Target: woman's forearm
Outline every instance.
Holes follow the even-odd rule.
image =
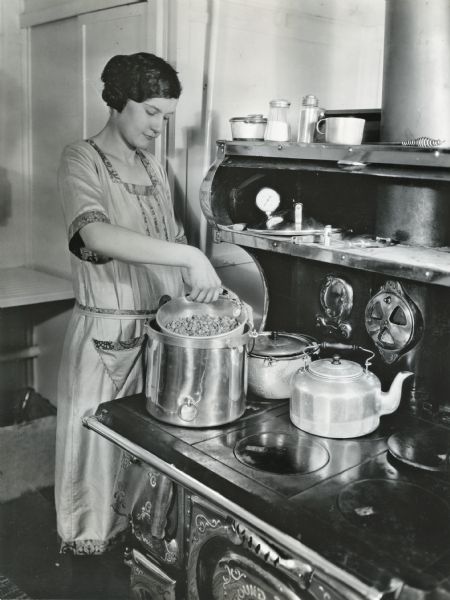
[[[86,225],[80,230],[80,234],[87,248],[104,256],[130,263],[152,264],[181,267],[183,280],[190,290],[190,297],[201,302],[211,302],[216,300],[221,290],[221,281],[210,262],[203,252],[193,246],[156,239],[109,223],[95,222]]]
[[[171,266],[191,267],[196,254],[201,252],[194,247],[152,238],[112,224],[100,222],[96,222],[85,225],[80,232],[83,241],[87,248],[104,256],[132,263],[147,263]]]

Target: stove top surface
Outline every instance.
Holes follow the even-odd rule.
[[[103,405],[113,416],[120,413],[119,431],[133,441],[146,447],[152,452],[184,469],[187,460],[194,476],[200,476],[220,493],[229,493],[233,500],[296,537],[333,562],[343,561],[361,577],[368,566],[384,570],[421,589],[450,578],[450,471],[414,467],[388,452],[388,441],[404,441],[400,434],[407,431],[408,441],[433,437],[439,440],[438,451],[442,451],[442,439],[447,439],[447,429],[402,412],[382,418],[380,428],[365,437],[341,440],[318,437],[299,430],[290,422],[288,401],[266,402],[250,399],[246,413],[236,422],[213,429],[187,429],[160,423],[147,414],[142,396]]]
[[[342,440],[318,437],[302,431],[293,425],[289,418],[289,407],[287,402],[272,410],[257,414],[252,418],[232,424],[221,433],[191,443],[205,454],[238,472],[254,482],[273,491],[286,498],[290,498],[378,454],[386,451],[386,441],[391,434],[398,430],[398,424],[393,420],[384,420],[376,432],[362,438],[358,438]]]

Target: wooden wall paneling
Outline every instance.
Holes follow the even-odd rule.
[[[26,264],[30,251],[30,233],[28,185],[29,181],[27,169],[28,138],[27,123],[27,72],[26,55],[27,32],[20,29],[19,20],[20,0],[9,0],[5,2],[0,2],[0,68],[2,79],[0,87],[0,268],[17,267]]]
[[[116,54],[128,54],[143,51],[155,52],[156,25],[156,17],[154,3],[140,3],[101,11],[78,17],[82,42],[83,65],[82,72],[83,108],[83,137],[87,137],[96,133],[104,126],[108,117],[108,109],[101,97],[102,88],[101,73],[107,61]],[[153,30],[148,29],[153,23]],[[149,11],[153,17],[148,15]]]
[[[21,27],[29,27],[64,19],[95,11],[103,10],[124,4],[124,0],[24,0],[24,10],[21,16]],[[126,4],[131,4],[135,2],[141,2],[146,0],[127,0]]]
[[[169,59],[177,68],[183,87],[183,91],[177,107],[173,151],[169,151],[168,162],[168,172],[174,176],[174,197],[176,209],[183,220],[189,241],[194,244],[199,244],[199,228],[201,213],[198,202],[200,183],[203,176],[205,139],[204,116],[206,93],[206,50],[208,42],[207,37],[211,3],[206,0],[173,0],[170,21]]]
[[[33,188],[32,193],[32,232],[33,264],[51,273],[69,276],[70,270],[66,232],[57,191],[57,171],[62,150],[67,144],[80,138],[82,125],[81,47],[77,19],[69,19],[64,21],[33,27],[30,34],[31,49],[32,163]]]

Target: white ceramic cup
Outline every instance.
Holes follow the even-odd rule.
[[[316,129],[321,134],[325,134],[325,140],[327,143],[342,144],[360,144],[362,140],[365,122],[365,119],[350,117],[330,117],[321,119],[317,122]],[[320,127],[324,124],[324,130]]]

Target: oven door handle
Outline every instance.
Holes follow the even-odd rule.
[[[309,587],[314,571],[313,567],[308,563],[298,558],[288,559],[282,558],[276,550],[275,550],[259,536],[252,531],[248,530],[243,524],[233,519],[233,528],[239,536],[245,548],[249,549],[252,553],[261,558],[267,563],[282,571],[297,582],[300,588],[305,590]]]
[[[165,474],[160,474],[160,477],[155,499],[154,506],[153,520],[151,526],[151,535],[159,539],[163,539],[165,536],[165,531],[167,523],[167,518],[173,494],[173,485],[170,479]]]

